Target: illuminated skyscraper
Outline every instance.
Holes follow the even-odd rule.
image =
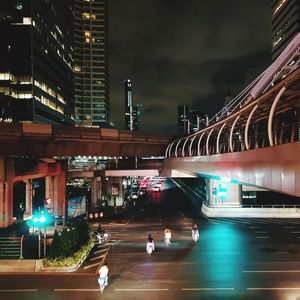
[[[124,85],[125,103],[125,128],[132,131],[134,130],[138,130],[138,124],[139,126],[138,117],[139,113],[138,106],[134,106],[133,104],[132,93],[132,83],[130,79],[128,79],[124,81]]]
[[[275,60],[278,56],[288,44],[291,40],[300,30],[300,0],[272,0],[272,60]]]
[[[105,126],[109,123],[110,115],[109,84],[109,73],[107,45],[108,41],[108,0],[95,0],[91,1],[83,0],[74,0],[75,25],[74,29],[75,49],[75,110],[76,124],[87,126]]]
[[[36,123],[67,124],[73,124],[74,106],[73,61],[73,11],[71,5],[71,0],[47,0],[31,1],[21,0],[17,1],[7,0],[0,0],[0,32],[1,36],[0,49],[0,121],[7,120],[24,121]]]

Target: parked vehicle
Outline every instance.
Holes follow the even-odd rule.
[[[161,190],[160,186],[156,185],[153,187],[153,192],[160,192],[160,188]]]

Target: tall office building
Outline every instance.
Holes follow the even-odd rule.
[[[189,129],[190,110],[189,106],[187,105],[181,105],[177,106],[177,117],[178,129],[178,133],[188,133]]]
[[[74,69],[75,83],[75,110],[76,124],[86,126],[107,126],[110,118],[109,79],[108,53],[107,49],[108,37],[108,0],[74,0],[75,26],[74,25],[75,55],[75,65]]]
[[[73,11],[71,5],[71,0],[31,0],[0,0],[0,33],[1,37],[0,48],[0,114],[1,121],[6,120],[24,121],[36,123],[65,124],[74,124],[73,52]]]
[[[300,0],[272,0],[272,60],[275,60],[288,44],[297,33],[300,32]]]
[[[138,130],[139,121],[138,119],[139,113],[138,106],[134,106],[133,104],[132,93],[132,83],[130,79],[128,79],[124,81],[124,85],[125,103],[125,128],[132,131],[134,130]]]

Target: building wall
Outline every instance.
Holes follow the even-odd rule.
[[[275,60],[292,39],[300,30],[300,0],[272,0],[272,60]]]
[[[17,121],[28,121],[38,123],[65,124],[72,124],[74,112],[73,59],[73,28],[72,24],[73,12],[70,4],[70,0],[62,1],[57,0],[53,1],[46,0],[42,1],[35,0],[31,1],[19,1],[1,0],[0,5],[0,32],[2,39],[0,46],[0,97],[9,107],[9,116]]]
[[[102,126],[108,123],[110,119],[109,79],[109,72],[107,44],[109,39],[108,32],[108,0],[102,0],[87,1],[81,0],[74,0],[74,5],[75,25],[74,29],[75,51],[75,104],[76,124],[87,126]]]

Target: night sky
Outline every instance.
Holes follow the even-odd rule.
[[[269,0],[151,0],[109,0],[110,45],[111,120],[119,128],[124,128],[124,92],[123,81],[128,78],[132,79],[133,87],[133,104],[142,104],[140,127],[140,131],[175,133],[177,128],[177,105],[195,105],[210,116],[214,115],[222,106],[226,96],[231,95],[235,96],[271,63],[271,5]]]

